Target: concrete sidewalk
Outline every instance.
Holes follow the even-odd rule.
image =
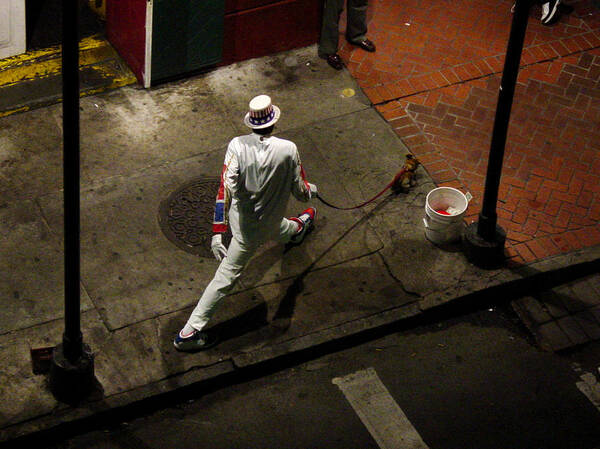
[[[0,325],[1,442],[62,425],[191,384],[235,372],[407,318],[465,298],[485,298],[485,293],[557,270],[598,261],[600,247],[590,247],[512,268],[481,270],[468,263],[458,247],[439,248],[424,238],[423,223],[425,195],[436,186],[423,168],[418,169],[417,186],[405,194],[390,195],[356,212],[335,211],[317,203],[319,215],[315,230],[302,245],[285,252],[280,245],[265,245],[251,262],[235,292],[224,301],[212,326],[221,334],[222,343],[206,352],[191,355],[176,352],[171,343],[218,265],[214,259],[194,255],[173,244],[161,230],[160,207],[177,189],[195,179],[217,177],[229,139],[248,132],[241,121],[251,97],[268,92],[283,111],[276,133],[297,143],[308,176],[327,200],[345,206],[358,204],[381,190],[401,167],[408,149],[370,103],[347,71],[335,72],[316,56],[315,46],[221,68],[210,73],[148,90],[130,87],[81,100],[81,260],[82,332],[95,355],[95,374],[103,391],[77,408],[58,403],[48,391],[44,375],[33,375],[30,349],[59,344],[63,330],[63,298],[61,108],[60,104],[0,118],[0,234],[0,296],[5,299]],[[296,214],[305,205],[291,202],[288,213]]]

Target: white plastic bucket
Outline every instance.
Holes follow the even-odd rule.
[[[463,216],[472,197],[471,193],[464,194],[460,191],[454,188],[448,187],[439,187],[430,191],[426,197],[425,210],[426,214],[423,220],[425,227],[425,234],[428,240],[437,244],[441,244],[454,242],[460,239],[463,228]]]

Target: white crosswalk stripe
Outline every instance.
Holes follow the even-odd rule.
[[[381,449],[429,449],[381,381],[373,367],[342,377],[335,378],[331,381],[339,387],[361,420]]]

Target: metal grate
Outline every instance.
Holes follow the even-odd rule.
[[[185,184],[179,188],[160,204],[159,223],[165,236],[178,247],[189,253],[205,257],[213,257],[210,247],[212,232],[212,224],[216,197],[220,182],[220,178],[210,177],[201,177]],[[231,237],[229,232],[224,236],[225,244],[227,247]]]

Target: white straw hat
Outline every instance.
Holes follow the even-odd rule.
[[[253,129],[259,129],[266,128],[275,124],[278,120],[280,116],[280,109],[276,106],[272,104],[271,99],[268,95],[259,95],[252,99],[249,104],[249,112],[245,115],[244,120],[245,125]]]

